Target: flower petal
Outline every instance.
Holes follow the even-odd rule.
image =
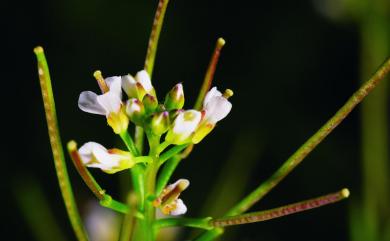
[[[131,98],[136,98],[137,96],[137,90],[136,85],[137,81],[129,74],[128,75],[122,76],[122,87],[130,99]]]
[[[105,111],[105,115],[107,116],[112,112],[117,113],[121,110],[120,109],[122,102],[120,97],[114,92],[109,91],[109,92],[106,93],[102,95],[97,96],[97,102],[102,106]]]
[[[176,207],[175,209],[171,211],[170,215],[176,216],[179,215],[185,214],[187,212],[187,208],[183,201],[181,199],[177,199],[176,203]]]
[[[135,78],[143,87],[147,93],[150,93],[153,89],[149,75],[145,70],[141,70],[136,74]]]
[[[208,91],[204,99],[203,103],[203,107],[205,107],[213,97],[220,96],[222,96],[222,93],[216,89],[218,88],[216,87],[214,87]]]
[[[97,99],[98,97],[99,96],[95,93],[90,91],[85,91],[81,93],[79,97],[78,104],[79,107],[82,111],[94,114],[105,115],[106,115],[106,111],[100,104]]]
[[[201,112],[194,110],[188,110],[183,112],[179,113],[174,122],[173,127],[167,134],[166,139],[167,141],[172,143],[175,144],[184,144],[191,135],[196,129],[201,119]]]
[[[105,79],[105,81],[107,84],[109,88],[109,92],[111,92],[117,95],[121,100],[122,96],[122,93],[121,88],[122,78],[119,76],[112,76],[114,77],[109,77]]]
[[[107,150],[99,149],[101,148],[97,148],[93,150],[93,155],[98,163],[98,164],[91,165],[90,167],[96,167],[100,168],[105,171],[108,171],[114,169],[114,168],[119,166],[120,162],[120,161],[123,157],[123,156],[116,154],[109,154]]]
[[[83,163],[86,164],[90,163],[92,161],[93,157],[93,151],[99,149],[103,151],[107,152],[107,150],[105,147],[98,143],[94,142],[88,142],[79,148],[78,152],[80,156]]]
[[[215,96],[210,99],[204,108],[205,112],[206,112],[205,117],[205,119],[211,123],[215,124],[216,123],[227,116],[230,111],[231,111],[232,105],[227,99],[221,96]]]

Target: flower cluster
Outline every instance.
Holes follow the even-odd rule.
[[[78,101],[79,108],[86,112],[106,116],[108,125],[110,125],[116,134],[121,134],[127,131],[129,121],[143,128],[146,132],[159,137],[165,134],[165,144],[179,145],[192,143],[197,144],[214,128],[217,122],[227,116],[233,105],[227,100],[232,94],[232,90],[226,90],[223,95],[215,86],[206,94],[203,103],[202,110],[186,110],[182,109],[184,105],[184,93],[182,84],[180,83],[174,86],[165,97],[163,103],[159,103],[156,96],[155,90],[151,83],[150,77],[146,71],[142,70],[137,73],[134,77],[129,74],[124,76],[116,76],[103,79],[101,75],[95,76],[103,93],[100,95],[90,91],[85,91],[81,93]],[[89,167],[99,168],[108,173],[114,173],[134,166],[137,162],[141,162],[145,159],[139,160],[131,153],[115,149],[108,150],[99,144],[92,142],[88,142],[79,149],[83,163]],[[122,101],[122,88],[128,97],[127,101]]]

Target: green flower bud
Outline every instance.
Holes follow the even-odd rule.
[[[129,99],[126,104],[126,112],[132,122],[138,125],[142,126],[145,114],[145,108],[142,102],[139,100],[135,98],[131,98],[133,99]]]
[[[184,105],[184,96],[183,87],[181,83],[179,83],[172,88],[167,95],[166,95],[164,104],[166,108],[168,111],[176,109],[181,109]]]
[[[145,108],[145,112],[148,114],[155,112],[157,107],[158,107],[158,103],[157,98],[149,94],[146,94],[143,99],[142,102]]]
[[[165,133],[168,129],[170,125],[169,114],[167,111],[163,111],[165,112],[156,113],[152,115],[150,123],[150,128],[154,134],[160,136]]]

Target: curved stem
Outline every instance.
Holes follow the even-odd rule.
[[[180,152],[188,146],[188,144],[184,144],[182,145],[178,145],[173,147],[167,151],[162,154],[159,159],[159,161],[160,165],[164,163],[167,160],[174,156]]]
[[[174,171],[180,162],[182,158],[178,155],[175,155],[167,161],[158,177],[156,186],[155,195],[157,197],[160,195],[163,190],[167,185]]]
[[[51,80],[48,66],[44,52],[43,47],[36,47],[34,50],[38,63],[38,69],[40,84],[44,105],[48,130],[55,166],[61,192],[72,227],[79,241],[84,241],[88,240],[88,238],[75,203],[74,197],[68,174],[59,131],[57,122],[57,118],[54,98],[51,84]]]

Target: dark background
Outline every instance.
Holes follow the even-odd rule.
[[[350,23],[334,23],[319,13],[312,1],[247,1],[199,0],[195,1],[171,0],[161,35],[153,79],[153,83],[160,98],[177,82],[183,82],[186,96],[186,107],[190,108],[196,97],[217,38],[224,37],[227,43],[222,52],[214,82],[220,89],[231,88],[236,93],[231,99],[233,106],[231,114],[203,141],[196,147],[191,157],[185,160],[177,170],[174,178],[183,177],[191,179],[191,187],[182,195],[189,208],[188,216],[208,215],[205,206],[219,208],[206,194],[236,181],[241,184],[231,186],[231,194],[238,193],[242,197],[270,175],[343,104],[359,85],[359,37],[356,26]],[[73,138],[80,144],[92,140],[110,146],[118,142],[103,118],[81,112],[77,106],[78,95],[84,90],[99,91],[91,73],[98,68],[107,76],[135,73],[142,68],[156,2],[148,0],[82,1],[44,1],[9,2],[3,8],[2,52],[3,56],[2,73],[3,139],[6,151],[1,178],[3,197],[2,228],[14,238],[8,240],[34,240],[31,230],[14,198],[26,195],[22,190],[32,182],[39,183],[49,202],[52,211],[69,241],[74,239],[61,198],[51,156],[34,56],[32,50],[37,44],[44,47],[49,62],[63,143]],[[251,210],[261,210],[317,196],[349,187],[353,197],[360,193],[359,126],[358,112],[354,111],[297,169]],[[348,200],[309,212],[270,221],[233,228],[235,240],[348,240]],[[81,204],[93,197],[69,164],[68,166],[77,198]],[[110,175],[95,172],[100,183],[115,195],[121,191],[117,187],[119,175]],[[212,188],[233,151],[237,159],[231,162],[233,172],[221,179],[220,186]],[[249,181],[245,184],[241,183],[244,177]]]

